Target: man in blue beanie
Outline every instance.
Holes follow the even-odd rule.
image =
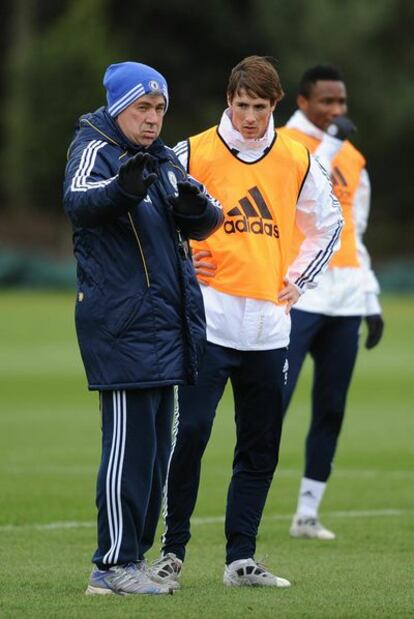
[[[205,320],[202,299],[189,253],[188,239],[204,239],[222,223],[221,207],[207,193],[203,186],[189,177],[173,151],[164,145],[159,137],[169,100],[167,82],[161,74],[149,66],[131,61],[108,66],[104,78],[108,105],[80,118],[69,152],[64,185],[64,206],[72,224],[78,280],[75,316],[78,340],[90,390],[99,391],[102,420],[102,455],[97,481],[98,545],[93,558],[93,567],[86,594],[159,594],[172,592],[171,586],[153,582],[145,565],[144,554],[153,543],[170,450],[171,424],[174,403],[174,385],[195,383],[197,377],[200,355],[205,343]]]

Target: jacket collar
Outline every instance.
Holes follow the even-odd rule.
[[[235,149],[240,152],[245,153],[252,150],[255,154],[258,151],[262,152],[272,144],[275,136],[273,115],[270,116],[269,122],[265,133],[262,138],[251,140],[246,140],[234,127],[231,121],[229,107],[223,112],[218,129],[219,134],[229,147],[231,149]]]

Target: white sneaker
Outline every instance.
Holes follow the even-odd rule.
[[[152,563],[147,567],[151,580],[174,589],[180,589],[180,584],[178,580],[180,575],[183,562],[173,553],[168,553]]]
[[[273,575],[261,564],[251,558],[249,559],[237,560],[225,566],[223,581],[226,586],[260,586],[283,587],[288,587],[292,584],[288,580]]]
[[[306,516],[301,516],[300,514],[296,514],[293,519],[289,532],[292,537],[299,538],[315,539],[328,541],[329,540],[334,540],[336,537],[335,533],[327,529],[319,522],[318,518]]]

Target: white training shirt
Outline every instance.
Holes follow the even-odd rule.
[[[207,341],[238,350],[266,350],[282,348],[288,346],[291,326],[290,316],[285,313],[285,307],[277,305],[274,302],[236,296],[221,292],[209,286],[201,285],[206,313],[207,331]],[[320,252],[325,253],[328,247],[333,243],[335,252],[339,246],[338,236],[343,223],[340,207],[332,193],[330,183],[325,171],[316,159],[311,157],[310,168],[297,203],[296,212],[296,224],[306,236],[298,256],[286,273],[286,281],[295,282]],[[218,129],[220,136],[242,161],[251,162],[261,158],[274,139],[274,123],[271,117],[266,133],[260,140],[245,140],[239,132],[234,129],[227,110],[223,113]],[[177,144],[174,149],[184,167],[188,168],[188,142],[184,141]],[[326,264],[321,263],[319,269],[319,274],[326,270]],[[317,276],[310,286],[316,286]],[[305,283],[301,292],[308,288]]]
[[[371,266],[369,254],[363,242],[363,235],[367,227],[370,205],[370,181],[365,167],[361,172],[359,185],[354,197],[353,212],[357,237],[356,241],[358,257],[361,267],[337,267],[329,268],[319,279],[317,291],[311,290],[301,297],[295,307],[296,309],[333,316],[344,316],[381,314],[381,309],[378,299],[380,288]],[[287,123],[287,127],[300,131],[321,141],[314,154],[330,174],[332,160],[343,145],[342,141],[335,138],[324,132],[309,121],[301,111],[297,110]]]

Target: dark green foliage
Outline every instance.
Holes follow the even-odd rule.
[[[76,118],[105,102],[101,82],[104,69],[109,63],[132,59],[153,65],[166,75],[170,87],[171,103],[163,132],[164,141],[171,144],[216,122],[225,104],[225,90],[230,69],[243,57],[252,53],[275,56],[286,95],[276,113],[277,124],[283,124],[294,108],[298,79],[308,66],[323,62],[337,64],[345,74],[349,95],[349,115],[359,128],[352,141],[366,154],[373,185],[373,214],[367,241],[376,256],[386,257],[391,254],[407,256],[412,252],[414,223],[412,215],[410,153],[414,137],[414,98],[412,33],[414,28],[414,4],[409,0],[347,0],[319,0],[315,3],[304,0],[210,0],[206,3],[181,0],[152,1],[74,0],[58,3],[20,0],[10,4],[10,14],[20,16],[20,36],[16,37],[2,24],[7,62],[0,79],[3,83],[3,120],[6,139],[1,153],[3,182],[1,207],[42,209],[60,212],[61,183],[66,150]]]
[[[34,207],[61,211],[62,180],[67,150],[76,121],[80,114],[104,104],[104,90],[101,77],[106,66],[112,59],[114,54],[104,16],[105,0],[73,0],[61,14],[40,34],[34,34],[9,75],[10,88],[15,100],[19,105],[18,109],[6,107],[6,116],[15,131],[9,133],[9,141],[3,169],[3,181],[6,187],[6,195],[11,196],[20,208]]]

